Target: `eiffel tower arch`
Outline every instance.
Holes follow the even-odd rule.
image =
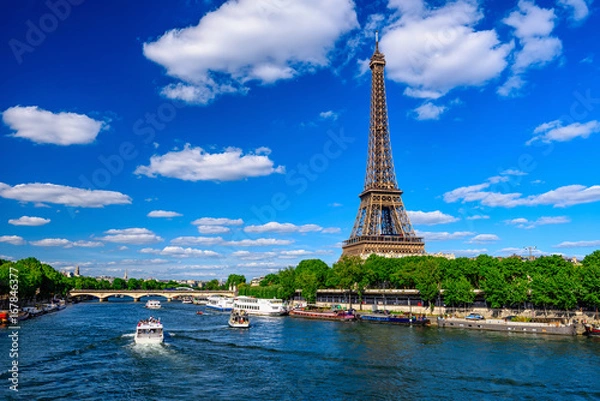
[[[359,195],[360,205],[350,238],[344,242],[342,256],[358,256],[365,258],[374,253],[382,256],[395,257],[425,254],[425,245],[422,238],[416,235],[406,211],[402,198],[403,191],[398,188],[392,154],[388,124],[384,76],[385,58],[378,48],[378,40],[376,40],[376,47],[370,61],[372,76],[369,142],[365,183],[363,192]]]

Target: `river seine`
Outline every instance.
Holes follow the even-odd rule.
[[[121,299],[103,303],[89,302],[68,306],[65,310],[22,322],[18,331],[18,393],[10,389],[11,330],[1,329],[2,387],[0,399],[19,400],[444,400],[600,400],[600,341],[588,338],[466,331],[431,327],[417,328],[372,324],[311,321],[287,317],[269,318],[253,317],[251,329],[230,329],[227,324],[228,314],[206,311],[203,316],[195,314],[200,306],[165,302],[161,310],[147,311],[143,302],[136,303]],[[137,321],[151,315],[161,318],[167,334],[163,345],[135,345],[133,337]]]

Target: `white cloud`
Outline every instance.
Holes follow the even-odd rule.
[[[103,241],[117,243],[136,245],[148,244],[162,241],[162,238],[146,228],[130,228],[126,229],[111,229],[103,233],[107,234],[99,239]]]
[[[330,110],[329,111],[321,112],[319,115],[320,118],[326,120],[324,119],[329,119],[334,121],[338,119],[339,115],[339,114]]]
[[[430,102],[426,102],[413,110],[416,115],[416,120],[435,120],[439,119],[439,116],[445,112],[447,108],[444,106],[437,106]]]
[[[554,247],[563,248],[586,247],[599,247],[600,245],[600,240],[593,240],[589,241],[564,241],[557,245]]]
[[[593,133],[600,132],[600,122],[596,120],[593,120],[583,124],[578,122],[573,123],[564,127],[561,121],[557,120],[542,124],[535,128],[533,138],[526,142],[527,146],[537,141],[540,141],[545,143],[556,142],[566,142],[578,137],[585,138],[589,137]]]
[[[178,217],[183,215],[181,214],[173,211],[155,210],[150,212],[146,215],[149,217],[158,218],[165,218]]]
[[[25,242],[23,238],[19,236],[13,235],[2,235],[4,236],[0,236],[0,243],[8,243],[14,245],[21,245],[25,244]]]
[[[266,176],[275,173],[285,173],[285,168],[281,166],[274,167],[274,163],[269,157],[270,150],[266,148],[260,148],[243,156],[241,149],[231,147],[227,148],[221,153],[208,153],[204,149],[186,144],[183,150],[179,151],[174,150],[161,156],[156,155],[151,157],[149,166],[138,166],[134,173],[138,175],[145,175],[149,177],[156,177],[157,175],[189,181],[231,181],[240,180],[252,177]]]
[[[46,218],[26,216],[23,216],[17,219],[9,219],[8,222],[9,224],[19,226],[39,226],[44,225],[50,223],[51,220]]]
[[[158,254],[164,256],[169,256],[178,258],[197,257],[217,257],[221,255],[216,252],[208,250],[203,250],[187,247],[189,248],[185,248],[178,246],[165,246],[162,250],[149,248],[144,248],[140,250],[141,253],[145,253]]]
[[[500,239],[497,235],[493,234],[480,234],[475,236],[468,241],[470,243],[485,243],[499,241]]]
[[[244,224],[242,219],[217,218],[209,217],[203,217],[193,221],[191,224],[196,225],[202,225],[206,226],[210,225],[221,226],[236,226]]]
[[[19,184],[12,187],[4,183],[0,182],[0,197],[16,200],[23,202],[35,202],[61,204],[66,206],[79,207],[99,208],[107,205],[118,204],[131,204],[132,199],[128,196],[119,192],[100,190],[90,190],[46,183]]]
[[[178,237],[170,241],[171,244],[176,245],[217,245],[222,243],[223,239],[220,237],[201,237],[185,236],[181,236],[183,237]]]
[[[77,144],[87,144],[93,142],[100,131],[109,127],[103,122],[94,120],[85,115],[63,112],[57,114],[41,109],[36,106],[23,107],[19,106],[15,106],[5,110],[2,114],[4,123],[16,132],[12,136],[28,139],[36,143],[45,144],[54,144],[63,146]]]
[[[461,239],[476,234],[472,232],[452,232],[454,233],[446,232],[423,232],[416,230],[417,235],[424,238],[426,242],[427,241],[441,241]]]
[[[280,254],[280,258],[285,259],[291,259],[309,256],[315,254],[315,252],[304,250],[293,250],[289,251],[281,251]]]
[[[341,228],[337,227],[330,227],[328,228],[324,228],[321,232],[325,234],[332,234],[339,233],[341,232]]]
[[[546,9],[536,6],[532,1],[520,0],[518,4],[518,9],[510,14],[503,22],[514,29],[514,34],[520,46],[514,54],[514,61],[511,67],[512,72],[505,84],[498,88],[497,92],[502,96],[508,96],[516,93],[526,82],[522,77],[525,72],[532,67],[541,67],[557,58],[562,52],[562,43],[558,38],[550,36],[554,28],[556,17],[553,9]]]
[[[286,223],[271,222],[261,225],[251,225],[244,228],[244,231],[248,233],[263,233],[267,232],[284,233],[296,233],[319,232],[323,230],[322,227],[315,224],[307,224],[299,226],[295,225],[291,223]]]
[[[470,220],[475,220],[488,219],[491,217],[487,215],[472,215],[474,216],[469,216],[465,219]]]
[[[482,249],[472,249],[454,250],[444,251],[442,252],[447,254],[450,253],[455,255],[459,257],[475,257],[481,254],[485,254],[489,251],[488,250],[484,248]]]
[[[465,86],[479,86],[496,77],[508,66],[506,59],[511,50],[512,44],[501,44],[494,30],[476,30],[475,26],[482,20],[483,15],[475,1],[459,0],[437,8],[428,8],[423,1],[400,2],[391,0],[388,7],[402,11],[401,16],[384,31],[380,41],[380,48],[386,56],[386,69],[389,79],[406,84],[410,87],[405,91],[406,95],[422,98],[438,98],[454,88]]]
[[[575,21],[580,21],[584,19],[588,16],[589,12],[588,6],[585,0],[557,0],[557,4],[567,9],[572,9],[572,13],[571,18]]]
[[[461,219],[445,214],[438,210],[432,212],[414,211],[407,211],[410,220],[413,225],[430,225],[445,224],[455,222]]]
[[[236,241],[228,241],[223,243],[223,245],[234,246],[260,246],[283,245],[288,245],[294,242],[291,240],[283,240],[268,238],[262,238],[253,240],[247,239]]]
[[[170,98],[179,99],[192,103],[206,104],[222,93],[244,93],[248,91],[248,83],[254,81],[260,84],[268,84],[298,76],[329,65],[328,55],[342,35],[359,26],[352,0],[312,0],[297,2],[278,0],[266,2],[250,0],[227,1],[216,10],[205,15],[195,26],[167,31],[158,40],[144,44],[144,55],[149,59],[165,67],[167,74],[182,81],[165,87],[162,94]]]
[[[200,234],[221,234],[230,232],[232,230],[228,227],[211,225],[200,225],[196,227],[198,228],[197,229]]]
[[[459,201],[463,203],[470,202],[480,202],[482,205],[492,207],[503,207],[510,208],[518,206],[526,206],[549,205],[556,207],[565,207],[579,204],[590,203],[600,201],[600,186],[598,185],[587,187],[580,185],[571,185],[560,187],[542,194],[523,197],[522,193],[509,193],[505,194],[497,192],[483,190],[491,187],[491,182],[458,188],[448,192],[443,195],[444,201],[448,203]]]
[[[534,228],[538,226],[554,224],[563,224],[571,222],[570,218],[566,216],[556,216],[554,217],[541,217],[534,221],[530,221],[525,218],[517,218],[505,221],[506,224],[510,225],[514,225],[520,228],[529,229]]]
[[[93,247],[100,247],[105,245],[101,242],[93,241],[84,241],[82,240],[74,242],[66,239],[58,238],[48,238],[36,241],[30,241],[30,244],[35,246],[50,247],[62,247],[66,248],[79,247],[84,247],[88,248]]]
[[[237,251],[230,254],[233,256],[238,258],[242,260],[260,260],[271,259],[275,257],[277,253],[273,252],[259,252],[241,251]]]

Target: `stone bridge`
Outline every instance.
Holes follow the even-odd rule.
[[[75,290],[76,289],[70,291],[69,295],[72,297],[87,296],[91,296],[99,299],[99,302],[105,302],[109,297],[124,296],[133,298],[134,302],[139,302],[141,297],[154,296],[160,296],[166,298],[168,302],[178,298],[187,297],[201,298],[203,299],[213,295],[221,295],[233,297],[237,295],[234,291],[220,290],[211,291],[209,290],[195,290],[191,291],[179,290],[97,290],[87,289]]]

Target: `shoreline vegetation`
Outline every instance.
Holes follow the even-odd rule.
[[[573,263],[557,255],[539,257],[532,260],[523,260],[519,257],[496,258],[483,254],[475,258],[458,258],[453,260],[432,256],[412,256],[400,258],[388,258],[372,255],[365,260],[355,257],[344,257],[330,267],[319,259],[302,260],[296,267],[291,266],[278,272],[266,275],[257,286],[250,286],[243,275],[231,274],[222,286],[216,279],[205,283],[202,289],[215,290],[236,287],[239,295],[292,300],[300,289],[303,300],[311,304],[317,303],[317,290],[332,289],[351,292],[362,302],[366,290],[388,290],[392,289],[417,290],[424,307],[435,313],[435,303],[442,299],[446,308],[471,309],[477,297],[482,299],[487,309],[527,309],[564,311],[567,316],[583,310],[597,314],[600,303],[600,249],[585,257],[581,263]],[[32,257],[15,261],[0,260],[0,308],[7,309],[11,289],[9,285],[9,269],[16,269],[19,273],[19,306],[23,306],[58,298],[66,298],[71,289],[82,289],[149,290],[182,287],[175,281],[166,281],[116,278],[112,281],[81,276],[67,277],[50,266]]]

